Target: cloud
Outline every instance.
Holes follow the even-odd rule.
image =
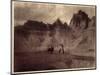
[[[69,23],[71,18],[72,18],[73,14],[77,12],[77,11],[81,9],[82,10],[86,12],[89,16],[91,18],[93,16],[95,16],[95,7],[93,6],[86,6],[68,5],[57,4],[43,3],[26,2],[21,2],[15,1],[13,2],[14,12],[14,22],[15,20],[16,24],[19,24],[25,22],[25,21],[30,19],[33,20],[42,21],[46,23],[52,23],[58,18],[59,18],[63,21],[61,22],[65,22]]]

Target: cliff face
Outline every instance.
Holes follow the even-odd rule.
[[[15,47],[14,46],[15,50],[15,51],[19,51],[19,50],[23,52],[24,51],[36,51],[41,49],[44,50],[50,45],[58,46],[57,45],[57,44],[61,43],[59,42],[64,43],[67,41],[64,42],[64,40],[65,40],[70,37],[68,36],[71,34],[69,34],[71,29],[70,28],[67,24],[68,23],[64,23],[64,24],[59,20],[61,19],[57,19],[53,24],[44,24],[46,23],[36,21],[28,20],[24,25],[15,27],[14,37],[15,41],[14,39],[15,45],[14,43]]]
[[[35,21],[29,20],[23,25],[21,26],[17,26],[15,27],[14,36],[14,46],[15,52],[22,52],[33,51],[31,52],[36,51],[45,50],[49,47],[48,46],[52,45],[56,47],[57,47],[57,45],[61,43],[63,44],[66,51],[69,49],[74,49],[75,51],[78,47],[79,49],[80,50],[95,49],[95,43],[96,39],[95,41],[96,27],[96,20],[94,15],[94,17],[90,19],[86,13],[80,10],[75,14],[74,14],[70,22],[70,25],[69,25],[66,23],[62,23],[60,19],[58,19],[52,24],[46,24],[42,22]]]
[[[88,24],[90,20],[87,14],[84,12],[80,10],[79,9],[78,13],[74,14],[72,18],[70,23],[70,27],[75,31],[80,31],[88,28]]]

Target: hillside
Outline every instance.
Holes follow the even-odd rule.
[[[32,20],[28,20],[28,21],[23,24],[25,25],[19,25],[14,27],[14,55],[15,53],[14,59],[15,57],[14,61],[15,71],[28,71],[47,70],[58,69],[62,69],[81,68],[86,68],[95,67],[95,61],[96,43],[96,17],[94,16],[91,18],[88,17],[88,14],[81,10],[80,9],[77,13],[73,14],[72,18],[69,25],[66,22],[64,23],[58,18],[54,23],[50,24],[45,24],[47,23]],[[48,50],[51,47],[55,48],[54,49],[53,53],[51,55]],[[64,50],[64,54],[59,52],[60,48],[60,46],[61,44]]]

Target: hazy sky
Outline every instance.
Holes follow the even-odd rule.
[[[55,4],[42,3],[26,2],[20,2],[16,1],[14,2],[13,3],[13,7],[14,11],[13,9],[14,14],[13,19],[14,17],[14,24],[16,25],[20,25],[25,24],[23,23],[27,21],[28,20],[44,21],[42,22],[46,23],[53,23],[57,18],[61,18],[59,19],[63,22],[65,22],[69,23],[71,18],[72,18],[72,17],[75,12],[76,14],[78,10],[82,10],[88,14],[90,18],[93,16],[95,16],[95,6],[83,6],[71,5]]]

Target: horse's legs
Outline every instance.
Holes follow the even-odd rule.
[[[59,52],[59,53],[63,53],[64,55],[64,49],[60,49]]]
[[[53,53],[52,49],[51,51],[51,55]]]
[[[63,53],[64,55],[64,49],[62,49]]]
[[[59,51],[60,54],[61,50],[61,48]]]

